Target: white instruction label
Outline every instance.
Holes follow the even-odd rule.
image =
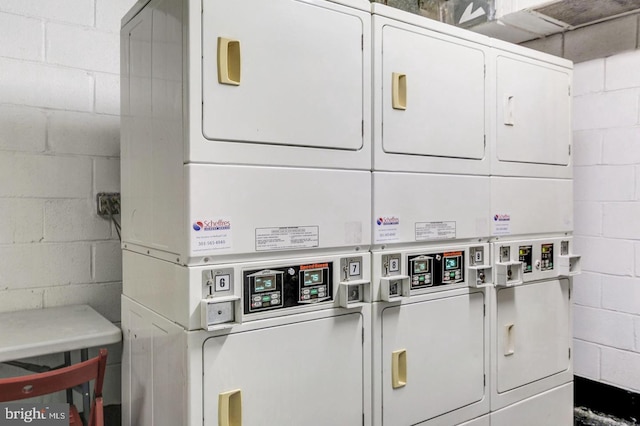
[[[287,249],[310,248],[319,247],[319,226],[299,226],[296,227],[257,228],[255,231],[255,241],[256,251],[281,250]]]
[[[415,241],[433,240],[452,239],[456,238],[456,221],[442,221],[440,222],[421,222],[415,223]]]
[[[191,248],[193,253],[205,252],[213,250],[228,249],[232,247],[232,226],[230,218],[216,218],[212,219],[197,219],[192,221],[191,232]]]
[[[509,214],[502,213],[500,214],[495,214],[492,219],[493,226],[492,227],[492,235],[507,235],[511,234],[510,228],[511,218]]]
[[[400,221],[398,216],[391,215],[389,216],[382,216],[375,219],[374,228],[374,243],[386,243],[398,241],[400,240]]]

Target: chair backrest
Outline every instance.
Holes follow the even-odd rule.
[[[0,402],[14,401],[39,396],[56,392],[71,388],[95,379],[94,390],[95,397],[101,397],[105,371],[107,354],[107,349],[101,349],[98,356],[89,360],[66,367],[42,373],[3,379],[0,379]]]

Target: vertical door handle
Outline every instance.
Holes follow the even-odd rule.
[[[392,352],[392,388],[395,389],[400,388],[406,386],[407,380],[407,366],[406,349],[403,349]]]
[[[515,126],[514,120],[514,116],[515,100],[514,95],[506,95],[504,99],[504,125],[511,126]]]
[[[220,84],[233,85],[237,86],[240,85],[241,77],[241,64],[240,41],[219,37],[218,40],[218,80]]]
[[[515,351],[514,332],[514,326],[516,326],[513,323],[505,325],[505,333],[504,356],[508,356],[513,355]]]
[[[398,73],[393,72],[392,75],[392,105],[393,109],[402,110],[406,110],[407,106],[407,93],[406,78],[406,74]]]
[[[242,404],[241,389],[220,393],[218,403],[218,426],[242,426]]]

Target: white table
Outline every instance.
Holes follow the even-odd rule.
[[[66,366],[71,364],[70,351],[80,350],[81,360],[88,360],[88,348],[108,345],[119,342],[121,338],[121,330],[94,310],[89,305],[72,305],[60,307],[19,311],[0,313],[0,361],[22,366],[28,369],[32,364],[15,362],[16,360],[49,354],[64,353]],[[85,415],[90,405],[89,383],[82,385],[83,404]],[[71,391],[67,391],[67,401],[72,403]]]

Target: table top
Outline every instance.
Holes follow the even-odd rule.
[[[0,313],[0,362],[11,361],[30,357],[88,348],[116,343],[121,340],[121,330],[87,305],[71,305],[59,307]]]

